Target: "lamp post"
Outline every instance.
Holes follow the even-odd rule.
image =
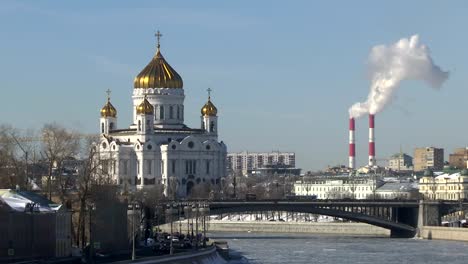
[[[184,213],[185,217],[187,220],[187,237],[189,234],[190,220],[192,209],[191,207],[187,205],[187,206],[184,207]]]
[[[200,211],[203,218],[202,217],[203,233],[203,247],[206,247],[206,227],[207,229],[206,222],[206,216],[209,215],[209,211],[210,211],[209,207],[206,205],[202,206],[204,207],[199,208],[199,212]]]
[[[89,259],[90,263],[94,263],[94,243],[93,230],[92,211],[95,210],[95,205],[91,203],[92,204],[88,204],[89,222],[89,238],[90,242],[89,247]]]
[[[166,208],[166,216],[168,216],[168,220],[170,221],[170,241],[170,255],[173,255],[173,215],[177,214],[177,210],[172,207],[172,205],[170,205],[169,205],[167,210]]]
[[[136,248],[135,250],[136,245],[135,236],[136,236],[135,229],[135,221],[136,223],[135,216],[135,210],[141,207],[138,201],[137,200],[133,200],[132,203],[132,261],[136,259]]]

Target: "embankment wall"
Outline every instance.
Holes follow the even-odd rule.
[[[227,263],[217,252],[214,246],[207,249],[195,252],[179,253],[171,256],[167,256],[151,257],[138,259],[134,261],[127,261],[113,262],[120,264],[130,264],[128,263],[137,264],[225,264]]]
[[[421,228],[420,227],[420,231],[419,235],[421,238],[428,239],[446,240],[467,241],[468,243],[468,228],[463,228],[443,227],[429,226],[425,226]]]
[[[375,236],[390,236],[390,230],[362,223],[340,223],[294,222],[275,222],[243,221],[210,221],[208,228],[209,232],[254,232],[277,233],[300,233],[323,234],[337,234],[352,235]],[[182,221],[181,225],[183,234],[187,232],[187,222]],[[161,227],[165,231],[170,231],[170,225],[167,224]],[[179,230],[179,223],[175,222],[173,225],[173,230]],[[202,228],[200,224],[199,228],[199,232],[201,232]],[[193,227],[195,230],[195,223]]]

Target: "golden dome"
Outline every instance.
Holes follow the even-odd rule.
[[[217,109],[213,103],[211,101],[209,96],[208,98],[208,102],[202,107],[201,112],[202,116],[216,116],[217,114]]]
[[[151,116],[154,112],[154,107],[150,104],[145,95],[145,97],[141,104],[137,106],[136,109],[137,114],[151,114]]]
[[[117,114],[117,111],[113,105],[111,104],[110,99],[109,97],[107,101],[107,102],[103,107],[100,112],[101,113],[101,117],[113,117],[115,118]]]
[[[181,77],[166,61],[162,55],[158,46],[156,54],[148,65],[135,77],[134,82],[134,88],[183,88],[183,81]]]

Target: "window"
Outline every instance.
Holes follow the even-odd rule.
[[[138,120],[138,131],[141,131],[141,120]]]
[[[162,104],[160,107],[160,113],[159,111],[160,115],[160,119],[163,120],[164,118],[164,107]]]
[[[146,122],[146,130],[149,131],[150,129],[150,119],[147,119]]]
[[[169,109],[169,115],[170,119],[173,119],[173,106],[170,106]]]
[[[177,119],[180,119],[180,109],[178,105],[177,108]]]
[[[193,148],[194,146],[194,142],[190,141],[189,143],[188,141],[188,146],[189,148]]]
[[[176,160],[172,160],[172,173],[175,174],[176,172]]]
[[[123,170],[123,174],[126,175],[128,174],[128,162],[127,160],[123,160],[122,162]]]
[[[140,173],[140,169],[139,162],[137,159],[136,161],[137,175]]]
[[[110,122],[109,128],[110,130],[114,129],[114,123],[112,122]]]
[[[196,160],[186,160],[185,163],[185,170],[186,174],[196,174]]]
[[[210,174],[210,161],[208,160],[206,160],[206,174]]]
[[[101,133],[104,133],[104,123],[101,123]]]
[[[152,173],[152,160],[147,160],[147,174],[151,175]]]
[[[211,121],[210,124],[210,132],[215,132],[214,129],[215,124],[214,121]]]

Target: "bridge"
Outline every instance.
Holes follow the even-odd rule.
[[[209,215],[218,215],[232,213],[247,213],[271,211],[278,211],[308,213],[324,215],[336,217],[377,226],[391,230],[391,237],[414,237],[418,228],[426,225],[437,226],[441,224],[441,217],[448,214],[464,209],[468,209],[468,202],[449,201],[409,200],[310,200],[306,201],[282,200],[256,200],[252,201],[232,200],[221,200],[217,201],[203,201],[204,206],[209,207]],[[178,204],[185,206],[189,205],[200,204],[200,201],[179,201]]]

